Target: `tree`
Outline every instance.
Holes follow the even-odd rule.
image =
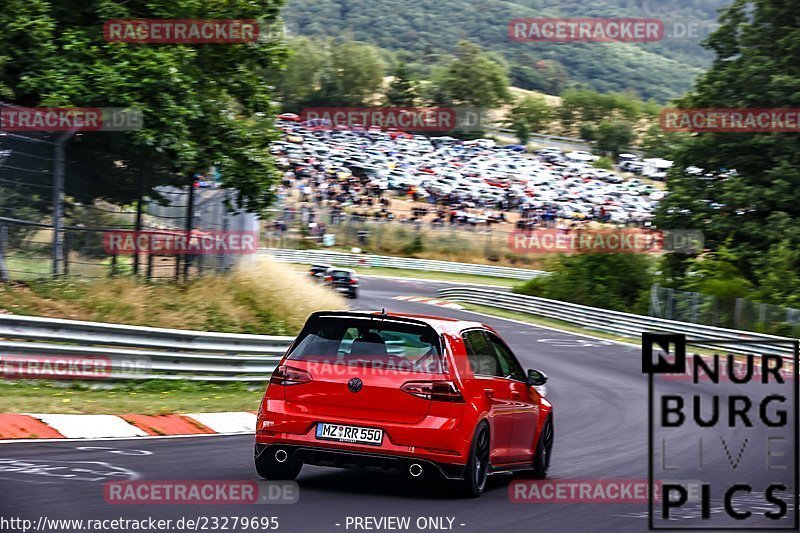
[[[598,129],[596,125],[588,122],[581,123],[579,130],[579,134],[580,138],[589,141],[596,141],[598,133]]]
[[[289,42],[290,55],[283,73],[278,82],[279,92],[283,109],[287,111],[300,111],[306,107],[343,106],[357,107],[367,105],[372,102],[380,91],[383,81],[383,64],[378,50],[370,45],[349,40],[340,41],[300,38]]]
[[[631,144],[635,138],[635,134],[630,123],[622,121],[603,121],[597,129],[597,148],[602,151],[610,153],[615,157]]]
[[[531,132],[538,132],[545,128],[548,120],[552,118],[552,110],[543,97],[538,95],[528,95],[516,101],[517,102],[511,109],[505,123],[507,125],[514,129],[517,136],[522,144],[526,144]]]
[[[653,259],[643,254],[632,254],[585,253],[560,256],[552,260],[548,268],[551,273],[544,277],[537,278],[519,288],[516,292],[615,310],[633,312],[647,310],[641,306],[653,281]]]
[[[800,251],[792,247],[790,241],[786,240],[771,246],[769,252],[762,257],[756,264],[756,272],[755,276],[758,287],[756,291],[756,299],[784,306],[795,307],[800,307]]]
[[[224,185],[238,189],[241,207],[258,212],[271,202],[270,188],[276,174],[271,157],[263,149],[275,136],[269,117],[273,114],[270,87],[262,81],[265,74],[278,69],[286,54],[282,44],[271,39],[246,44],[224,45],[158,45],[110,43],[103,40],[103,23],[110,19],[256,19],[262,24],[276,24],[281,0],[175,0],[171,2],[113,2],[106,0],[6,0],[0,13],[0,49],[5,60],[0,62],[0,88],[11,95],[11,102],[27,106],[130,107],[142,110],[144,123],[140,130],[117,133],[86,133],[69,146],[70,167],[88,169],[92,184],[111,200],[126,201],[136,188],[142,162],[149,162],[153,178],[150,183],[188,184],[193,175],[215,165],[221,172]]]
[[[406,64],[402,61],[395,69],[393,79],[386,92],[385,99],[386,106],[403,107],[413,107],[418,96],[417,84],[410,76]]]
[[[465,40],[458,44],[455,58],[437,70],[432,80],[430,93],[435,104],[455,106],[468,106],[486,110],[496,107],[510,99],[509,84],[505,66],[488,55],[478,46]]]
[[[676,132],[664,131],[659,125],[655,124],[649,127],[642,140],[641,147],[649,157],[672,159],[682,143],[688,138],[687,134],[680,132]]]
[[[670,193],[662,204],[657,218],[663,227],[703,229],[708,247],[717,248],[726,242],[735,264],[746,279],[764,284],[764,291],[775,285],[769,281],[775,268],[764,263],[764,258],[784,247],[796,250],[800,245],[800,204],[797,200],[797,192],[800,188],[800,146],[794,133],[714,133],[693,134],[677,149],[669,183]],[[800,56],[800,11],[794,3],[775,0],[750,1],[736,0],[721,14],[720,25],[705,44],[716,56],[712,68],[699,79],[693,91],[678,103],[681,108],[789,108],[800,106],[800,82],[796,74]],[[710,176],[687,175],[684,171],[689,165],[703,168]],[[762,291],[762,297],[773,297],[779,302],[784,296],[782,291],[770,289],[772,296]]]
[[[278,87],[278,94],[281,101],[283,110],[287,112],[299,112],[306,105],[312,102],[319,92],[320,86],[320,75],[324,67],[330,60],[329,52],[324,43],[306,38],[298,38],[289,43],[289,56],[286,62],[285,69],[277,83]]]
[[[345,41],[331,46],[329,62],[323,68],[320,81],[319,102],[323,104],[341,106],[357,107],[366,105],[377,96],[383,83],[383,64],[376,48],[367,44],[353,41]]]

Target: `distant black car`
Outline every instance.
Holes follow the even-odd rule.
[[[326,281],[335,291],[347,294],[349,298],[354,299],[358,296],[359,281],[356,275],[355,271],[348,269],[332,268],[327,271]]]
[[[318,281],[324,280],[326,276],[328,271],[332,269],[332,265],[320,264],[315,264],[310,266],[309,274],[312,278]]]

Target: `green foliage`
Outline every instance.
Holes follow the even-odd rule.
[[[788,292],[797,286],[798,266],[790,251],[800,249],[800,203],[796,200],[800,186],[800,145],[793,133],[702,133],[689,136],[675,151],[676,164],[671,173],[669,184],[670,194],[661,205],[658,222],[661,227],[704,230],[706,246],[714,251],[725,245],[731,262],[749,283],[755,283],[759,298],[770,303],[792,301]],[[752,2],[737,0],[722,15],[720,28],[707,40],[707,46],[716,56],[713,66],[698,82],[693,92],[679,102],[681,108],[788,108],[800,106],[800,80],[797,76],[797,66],[800,62],[800,13],[795,4],[771,0]],[[682,170],[689,166],[696,166],[715,174],[713,178],[686,175]],[[723,173],[723,169],[737,169],[735,174]],[[783,289],[778,281],[782,276],[787,285]]]
[[[549,275],[531,281],[516,289],[516,292],[615,310],[634,312],[646,312],[646,295],[653,281],[652,269],[653,261],[650,257],[640,254],[620,254],[586,253],[588,254],[562,255],[551,262]]]
[[[346,106],[355,107],[364,106],[372,102],[380,90],[383,82],[384,68],[379,50],[367,44],[348,40],[339,41],[299,38],[290,42],[290,57],[285,71],[278,82],[278,91],[285,111],[301,111],[304,107],[321,106]]]
[[[579,129],[579,137],[587,141],[594,141],[597,139],[598,131],[597,126],[592,123],[586,122],[582,123]]]
[[[535,95],[528,95],[518,100],[508,113],[508,117],[506,121],[506,125],[514,129],[515,133],[522,144],[526,144],[531,132],[538,132],[545,128],[548,121],[553,117],[553,110],[547,103],[543,97]]]
[[[386,92],[385,99],[386,106],[407,107],[414,106],[415,102],[418,97],[418,89],[417,82],[411,78],[406,64],[402,62],[395,68],[393,79]]]
[[[538,277],[532,278],[520,285],[516,286],[512,289],[512,292],[525,295],[539,297],[544,297],[546,290],[547,276],[540,276]]]
[[[496,107],[510,100],[509,83],[505,66],[473,43],[463,41],[458,44],[454,58],[435,72],[431,80],[431,85],[428,89],[431,100],[436,104],[454,106],[465,106],[476,107],[484,110]]]
[[[680,144],[689,138],[688,134],[680,132],[672,132],[663,130],[658,124],[654,124],[647,129],[642,139],[641,146],[648,157],[664,158],[671,160],[680,147]]]
[[[300,111],[305,104],[314,100],[320,89],[320,74],[328,57],[319,42],[306,38],[298,38],[289,43],[290,54],[277,85],[277,92],[282,104],[284,111]]]
[[[600,151],[612,154],[616,156],[631,145],[635,137],[632,125],[628,122],[622,121],[602,121],[597,130],[597,147]]]
[[[435,2],[420,2],[416,0],[372,0],[368,2],[354,2],[350,0],[288,0],[284,14],[289,32],[294,35],[338,37],[349,31],[355,39],[403,54],[403,58],[420,79],[429,79],[432,66],[438,62],[440,54],[452,53],[465,37],[491,52],[500,54],[509,65],[509,75],[515,86],[557,95],[570,86],[583,85],[601,92],[631,92],[643,98],[663,102],[684,94],[691,86],[693,79],[710,64],[711,55],[699,48],[698,43],[704,36],[702,30],[696,38],[674,38],[655,43],[632,44],[624,43],[514,43],[508,36],[508,22],[517,18],[556,17],[650,17],[664,20],[668,28],[674,21],[694,28],[707,26],[717,19],[717,10],[731,0],[663,0],[652,2],[627,0],[563,1],[519,0],[475,2],[470,0],[442,0]]]
[[[324,66],[321,74],[320,91],[321,103],[348,106],[362,106],[375,97],[382,84],[384,71],[382,62],[376,48],[367,44],[353,41],[345,41],[337,45],[331,46],[330,51],[329,62]]]
[[[271,40],[235,45],[150,45],[105,42],[102,29],[108,19],[255,19],[264,24],[275,24],[282,0],[211,0],[200,3],[193,0],[115,2],[108,0],[6,0],[0,13],[0,92],[19,105],[38,106],[132,107],[143,111],[144,126],[137,131],[118,133],[86,133],[69,148],[69,168],[85,169],[84,178],[105,192],[94,195],[125,202],[138,190],[137,184],[142,162],[148,161],[153,185],[160,183],[185,185],[192,175],[215,165],[221,172],[224,184],[240,190],[240,205],[255,212],[265,208],[272,198],[268,191],[276,176],[272,161],[262,148],[274,137],[269,117],[272,113],[270,87],[262,81],[263,75],[278,68],[285,54],[281,43]]]
[[[423,239],[421,233],[417,232],[414,237],[412,241],[403,248],[404,255],[409,256],[413,256],[416,254],[423,252],[425,248]]]
[[[795,308],[800,307],[800,250],[793,248],[789,240],[785,240],[770,247],[769,252],[756,262],[755,276],[758,288],[757,287],[755,300],[766,301],[778,305],[786,306]]]
[[[618,119],[624,119],[631,121],[642,116],[652,116],[658,113],[659,106],[651,102],[644,102],[631,94],[621,93],[602,93],[589,89],[568,89],[561,95],[562,99],[558,114],[563,125],[568,128],[575,124],[584,123],[596,124],[605,120]]]
[[[608,157],[604,156],[597,160],[592,163],[592,167],[608,170],[612,170],[614,167],[614,160]]]
[[[731,301],[748,295],[752,285],[743,275],[735,264],[735,258],[727,248],[723,247],[717,251],[689,261],[684,284],[682,289],[717,297],[724,301]]]

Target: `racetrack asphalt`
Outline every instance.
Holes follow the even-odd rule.
[[[298,479],[299,502],[289,505],[113,505],[104,500],[104,482],[124,480],[256,480],[252,456],[252,435],[105,441],[35,442],[0,444],[0,517],[30,519],[38,526],[40,517],[51,519],[167,519],[217,517],[217,527],[206,521],[208,531],[221,530],[221,517],[278,517],[278,531],[309,532],[359,531],[351,523],[353,517],[412,517],[408,531],[445,529],[468,532],[638,532],[647,530],[647,504],[604,503],[540,504],[514,503],[509,498],[510,475],[493,476],[485,493],[478,500],[460,499],[449,487],[385,474],[305,466]],[[547,397],[554,405],[556,435],[550,477],[557,480],[647,480],[648,411],[647,376],[642,373],[641,350],[637,347],[421,303],[393,300],[398,295],[436,296],[436,289],[453,284],[366,277],[362,277],[361,298],[352,302],[352,308],[439,315],[485,322],[499,331],[526,368],[537,368],[548,374]],[[732,429],[721,433],[730,449],[726,455],[719,442],[694,428],[685,428],[685,441],[670,447],[668,462],[694,464],[700,436],[705,439],[703,481],[727,483],[732,474],[731,455],[739,455],[743,434]],[[754,485],[754,499],[770,481],[787,479],[787,473],[764,472],[765,443],[746,435],[751,439],[734,474]],[[673,523],[674,527],[698,526],[699,504],[688,504]],[[662,383],[663,390],[686,393],[692,382],[674,381]],[[445,517],[442,527],[418,527],[418,517]],[[712,514],[721,519],[721,494],[712,494]],[[687,479],[686,470],[678,470],[671,479]],[[58,533],[77,529],[51,527],[43,530]],[[764,502],[758,508],[768,510],[774,507]],[[784,435],[792,442],[791,425]],[[731,391],[724,384],[716,391]],[[3,531],[22,531],[7,526]],[[169,531],[186,531],[173,526]]]

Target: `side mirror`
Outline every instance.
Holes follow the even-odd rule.
[[[530,386],[541,386],[547,384],[548,377],[543,372],[533,369],[529,369],[527,376],[527,384]]]

